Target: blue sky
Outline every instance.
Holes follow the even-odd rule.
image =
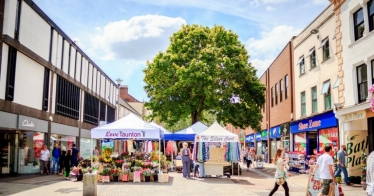
[[[257,68],[259,77],[263,73],[291,38],[295,36],[322,12],[329,5],[329,0],[33,0],[37,5],[71,38],[114,80],[120,77],[123,81],[122,85],[129,85],[129,93],[139,100],[148,100],[143,88],[144,84],[143,79],[144,75],[142,71],[146,66],[146,61],[153,59],[157,52],[165,50],[169,43],[169,37],[180,28],[182,24],[197,24],[206,26],[221,25],[227,29],[231,29],[238,34],[240,40],[246,47],[251,57],[250,62]]]

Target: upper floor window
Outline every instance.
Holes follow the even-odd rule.
[[[278,104],[278,84],[275,84],[275,104]]]
[[[301,92],[301,116],[305,116],[306,114],[306,101],[305,97],[306,99],[305,95],[305,91],[303,92]]]
[[[360,103],[365,102],[368,95],[368,91],[367,76],[367,66],[368,65],[365,64],[361,65],[356,68],[357,72],[357,78],[358,96],[358,102]]]
[[[374,0],[371,0],[369,1],[367,6],[368,6],[369,22],[369,31],[370,31],[374,30]]]
[[[302,56],[301,58],[300,56],[298,63],[300,66],[300,75],[306,74],[305,73],[305,65],[304,56]]]
[[[273,108],[274,104],[274,95],[273,86],[271,89],[271,105]]]
[[[324,39],[321,44],[319,48],[322,48],[323,57],[323,61],[324,61],[330,58],[329,44],[329,40],[328,37]]]
[[[312,48],[310,51],[308,56],[310,57],[310,68],[312,69],[316,67],[316,59],[315,48]]]
[[[316,86],[311,89],[312,99],[312,113],[314,113],[318,112],[318,107],[317,92],[317,88]]]
[[[288,75],[286,75],[285,78],[285,99],[289,98],[288,97],[288,92],[289,82]]]
[[[355,40],[357,40],[364,36],[363,35],[365,29],[364,22],[363,10],[362,8],[353,14],[354,24],[354,28]]]
[[[283,80],[281,79],[279,83],[280,91],[280,102],[282,102],[282,98],[283,86]]]
[[[324,95],[324,107],[325,105],[324,109],[326,110],[331,109],[331,97],[330,84],[330,80],[324,82],[322,90],[322,94]]]

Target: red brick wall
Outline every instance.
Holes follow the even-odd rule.
[[[121,98],[128,102],[139,102],[138,100],[133,97],[129,94],[128,93],[128,86],[126,85],[124,85],[120,87],[120,98]]]

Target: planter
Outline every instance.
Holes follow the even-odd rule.
[[[113,175],[110,175],[110,181],[113,181]]]
[[[97,175],[97,180],[99,183],[102,179],[102,176],[101,175]]]
[[[114,182],[118,182],[119,178],[119,176],[113,176],[113,180]]]
[[[150,182],[150,176],[145,176],[145,182]]]
[[[141,176],[140,173],[141,175],[140,171],[134,171],[133,182],[141,182]]]
[[[128,177],[128,181],[133,181],[134,173],[129,173]]]
[[[128,176],[129,175],[126,174],[122,175],[122,180],[123,182],[127,182],[128,180]]]
[[[337,183],[341,183],[341,177],[336,177]]]
[[[361,182],[363,188],[365,191],[367,187],[367,183],[365,182]]]
[[[119,174],[119,179],[118,177],[119,181],[122,181],[123,174]]]
[[[110,182],[110,177],[108,176],[102,176],[102,182]]]
[[[158,180],[158,175],[156,174],[157,175],[153,175],[154,181],[157,182]]]

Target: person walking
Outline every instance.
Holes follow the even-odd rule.
[[[52,151],[52,169],[51,173],[54,174],[58,174],[59,172],[60,167],[59,165],[59,161],[61,154],[61,149],[60,149],[58,144],[56,143]]]
[[[65,157],[64,162],[64,171],[66,179],[66,180],[70,180],[69,178],[71,166],[72,158],[72,151],[70,150],[68,150]]]
[[[336,179],[336,177],[341,175],[341,172],[343,172],[344,176],[344,180],[346,184],[346,185],[350,186],[354,184],[352,183],[350,183],[346,166],[346,156],[348,156],[347,152],[346,151],[346,147],[345,145],[341,145],[341,149],[337,152],[337,162],[338,160],[337,167],[337,171],[336,171],[334,176]]]
[[[278,148],[276,152],[273,159],[273,164],[277,165],[276,166],[275,179],[275,183],[274,187],[271,191],[269,195],[270,196],[272,196],[278,189],[280,185],[282,185],[285,191],[285,195],[288,196],[289,196],[289,188],[286,179],[292,175],[290,174],[289,174],[286,167],[285,160],[283,160],[284,155],[284,151],[282,148]]]
[[[59,175],[62,176],[64,168],[64,163],[67,151],[66,153],[66,148],[67,147],[63,146],[61,148],[61,155],[59,161]]]
[[[246,153],[246,157],[245,158],[247,166],[247,171],[249,171],[249,169],[252,163],[252,157],[253,153],[252,153],[251,149],[248,149]]]
[[[93,151],[93,156],[99,156],[99,151],[97,145]]]
[[[44,171],[45,168],[48,175],[49,174],[49,170],[48,166],[50,155],[50,153],[46,145],[45,144],[43,150],[41,150],[40,165],[40,175],[42,175]]]
[[[243,148],[242,150],[243,164],[246,164],[247,163],[246,159],[247,155],[248,151],[247,153],[248,149],[249,148]]]
[[[366,191],[368,195],[369,196],[374,196],[374,151],[370,153],[367,159],[367,169],[366,173],[367,173],[366,177],[366,181],[367,185]]]
[[[186,178],[190,178],[190,169],[191,157],[191,153],[189,147],[188,149],[188,144],[184,142],[183,144],[183,148],[181,150],[182,159],[183,169],[183,177]]]
[[[76,148],[76,144],[73,144],[71,150],[71,166],[73,166],[77,167],[78,165],[78,160],[80,156],[79,150]]]
[[[319,175],[319,177],[321,181],[321,191],[318,195],[318,196],[322,196],[330,194],[329,193],[330,185],[332,182],[337,183],[336,179],[333,173],[333,168],[334,162],[333,164],[333,159],[330,154],[331,149],[333,148],[330,146],[325,146],[324,149],[325,153],[318,158],[315,168],[311,176],[311,181],[314,181],[314,175],[316,171],[320,168]]]

